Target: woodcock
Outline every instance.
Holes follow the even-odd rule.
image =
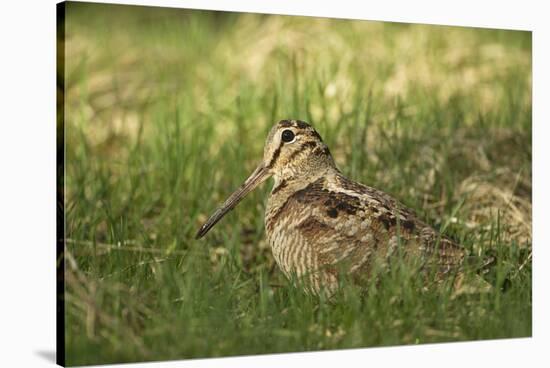
[[[274,177],[274,185],[268,199],[265,214],[266,235],[277,264],[288,278],[302,280],[306,290],[315,293],[323,291],[331,295],[337,288],[341,277],[351,276],[355,279],[362,280],[366,279],[375,265],[389,262],[399,254],[417,260],[422,264],[435,265],[437,278],[442,278],[463,261],[464,249],[419,219],[414,212],[384,192],[348,179],[337,169],[329,149],[315,129],[305,122],[297,120],[282,120],[272,128],[266,140],[262,162],[246,180],[213,214],[198,231],[197,238],[203,237],[224,215],[238,204],[242,198],[270,177]]]

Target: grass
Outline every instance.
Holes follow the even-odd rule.
[[[295,17],[237,14],[69,3],[67,9],[65,118],[66,150],[66,361],[68,365],[142,361],[522,337],[531,336],[531,34],[526,32]],[[264,235],[263,209],[271,184],[266,184],[248,197],[201,241],[194,240],[195,231],[217,205],[243,181],[260,160],[265,137],[272,124],[285,117],[311,121],[329,145],[341,170],[349,177],[391,193],[480,257],[491,250],[500,256],[492,279],[511,278],[512,284],[505,293],[497,287],[490,292],[455,295],[446,284],[425,290],[416,274],[401,267],[369,286],[367,294],[349,285],[329,303],[296,290],[277,269]]]

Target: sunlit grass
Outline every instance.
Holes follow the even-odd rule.
[[[67,364],[76,364],[187,358],[531,336],[531,35],[523,32],[292,17],[229,14],[101,5],[69,4],[67,12],[66,67],[66,102]],[[354,179],[389,192],[480,256],[492,249],[500,258],[491,278],[496,284],[507,276],[513,281],[509,291],[453,295],[447,284],[425,289],[415,274],[399,269],[370,284],[367,292],[349,286],[330,303],[295,290],[278,271],[264,237],[263,210],[270,183],[250,195],[203,240],[193,240],[200,222],[251,172],[261,157],[265,137],[272,124],[285,117],[311,121],[329,145],[342,172]]]

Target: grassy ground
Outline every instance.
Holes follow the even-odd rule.
[[[225,14],[69,4],[67,12],[66,65],[66,312],[67,364],[124,362],[393,345],[531,336],[531,35],[520,32],[291,17]],[[283,118],[296,118],[312,122],[328,144],[340,169],[353,179],[387,191],[481,256],[490,249],[500,255],[493,275],[500,281],[506,274],[513,281],[508,291],[454,295],[446,284],[423,291],[416,276],[401,269],[387,275],[364,295],[350,285],[330,303],[303,294],[289,285],[275,265],[264,237],[263,210],[270,183],[250,195],[203,240],[193,240],[199,224],[258,164],[270,125]]]

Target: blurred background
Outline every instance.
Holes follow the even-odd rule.
[[[76,364],[308,350],[530,335],[531,151],[531,32],[301,17],[78,3],[66,4],[65,64],[66,222],[68,363]],[[263,234],[263,204],[272,184],[264,185],[221,222],[201,244],[192,238],[199,225],[214,208],[246,178],[261,158],[265,137],[273,124],[286,117],[311,122],[330,147],[339,168],[351,178],[386,191],[417,210],[420,215],[476,249],[504,243],[510,251],[507,267],[522,275],[523,294],[509,294],[508,309],[496,309],[493,299],[485,305],[483,326],[465,323],[472,306],[455,305],[454,318],[440,326],[441,316],[428,315],[395,325],[396,315],[372,315],[370,331],[394,330],[390,333],[352,333],[353,317],[339,321],[312,319],[289,326],[287,301],[273,284],[283,283]],[[340,311],[343,317],[362,312],[361,306],[355,311]],[[494,320],[487,322],[487,309]]]

